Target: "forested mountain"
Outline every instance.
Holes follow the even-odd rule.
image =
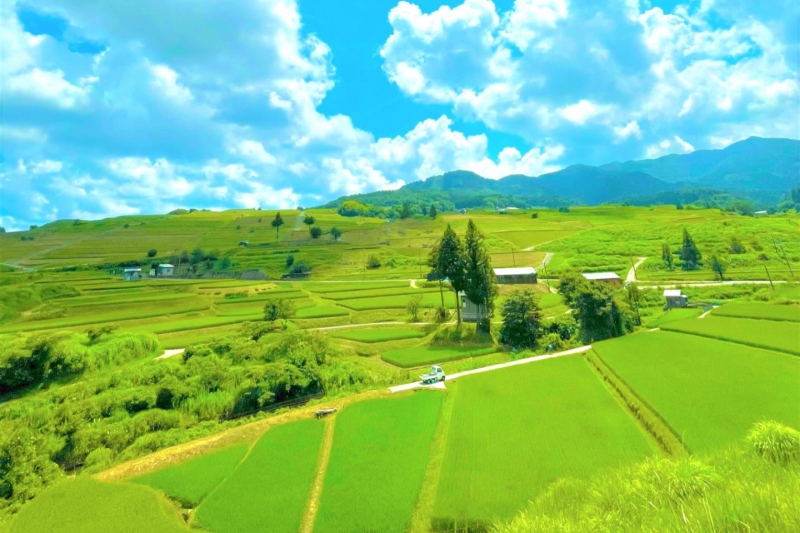
[[[686,202],[715,204],[748,199],[754,206],[765,207],[778,203],[790,189],[800,184],[800,141],[787,139],[769,139],[752,137],[719,150],[699,150],[685,155],[670,155],[650,160],[616,162],[600,166],[572,165],[561,170],[536,177],[513,175],[497,180],[486,179],[473,172],[460,170],[410,183],[395,191],[382,191],[339,198],[327,205],[335,207],[347,200],[357,200],[366,204],[381,206],[393,206],[408,202],[415,204],[434,204],[443,209],[478,207],[592,205],[617,202],[640,204]]]

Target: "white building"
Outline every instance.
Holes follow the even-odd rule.
[[[532,267],[515,267],[513,268],[497,268],[493,269],[498,283],[503,284],[533,284],[537,283],[537,271]]]
[[[174,266],[171,264],[159,264],[157,270],[157,277],[170,277],[174,275]]]
[[[141,280],[142,276],[142,268],[124,268],[124,281],[136,281]]]
[[[683,308],[688,306],[688,296],[684,295],[679,289],[667,289],[669,290],[664,290],[663,295],[666,300],[666,309],[677,308]]]
[[[613,272],[598,272],[596,273],[584,273],[582,274],[584,278],[590,281],[601,282],[619,286],[623,283],[619,275]]]

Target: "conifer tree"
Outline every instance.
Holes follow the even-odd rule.
[[[491,261],[485,245],[483,236],[471,219],[468,223],[464,247],[464,258],[466,279],[465,294],[476,306],[478,311],[477,322],[477,330],[489,333],[491,325],[490,319],[493,315],[494,305],[494,300],[498,292],[495,275],[491,266]]]
[[[697,248],[689,232],[684,227],[683,234],[683,243],[680,254],[680,258],[682,262],[682,270],[695,270],[699,267],[702,256],[700,252]]]
[[[668,270],[672,270],[674,267],[674,259],[668,243],[662,243],[662,258],[664,263]]]
[[[437,213],[436,209],[434,205],[431,205],[429,213],[430,218],[432,219],[436,219],[437,215]]]
[[[459,292],[465,290],[465,271],[463,246],[458,236],[448,223],[441,239],[431,251],[428,262],[440,283],[440,293],[441,291],[441,283],[445,278],[449,279],[456,296],[457,323],[461,324],[461,310]],[[444,307],[444,301],[442,292],[442,304]]]

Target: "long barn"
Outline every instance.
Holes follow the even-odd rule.
[[[516,267],[514,268],[495,268],[494,271],[498,283],[503,284],[533,284],[537,283],[537,271],[532,267]]]

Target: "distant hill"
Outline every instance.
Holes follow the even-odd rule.
[[[373,205],[394,206],[406,202],[417,204],[436,204],[443,209],[484,207],[529,206],[595,205],[618,202],[628,202],[636,204],[671,203],[682,198],[693,202],[746,199],[760,206],[776,204],[793,186],[800,184],[800,141],[787,139],[769,139],[752,137],[719,150],[699,150],[685,155],[670,155],[650,160],[616,162],[600,166],[572,165],[561,170],[536,177],[513,175],[497,180],[486,179],[473,172],[460,170],[411,183],[395,191],[382,191],[339,198],[326,206],[336,207],[346,200],[353,199]]]

